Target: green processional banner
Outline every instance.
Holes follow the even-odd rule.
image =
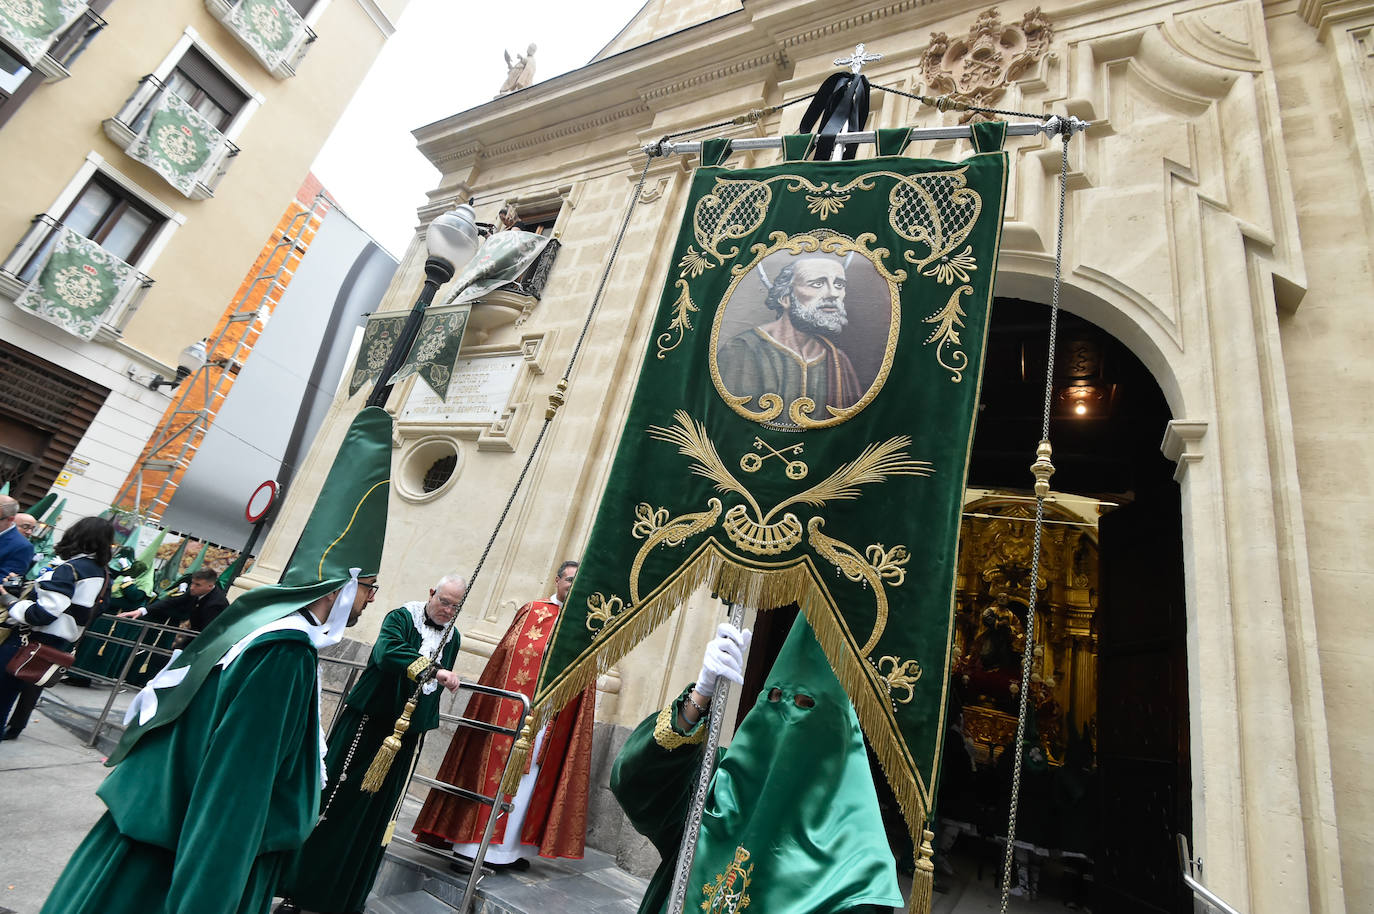
[[[865,160],[785,163],[746,171],[704,166],[696,172],[635,395],[575,584],[547,649],[535,701],[535,720],[545,719],[617,661],[701,587],[760,611],[799,603],[847,693],[888,777],[918,846],[931,809],[943,729],[958,531],[999,242],[1007,174],[1002,123],[975,127],[979,152],[958,163],[885,155]],[[880,150],[900,152],[910,131],[880,131]],[[788,139],[789,151],[806,149],[805,137]],[[718,162],[711,141],[702,159]]]
[[[202,115],[174,93],[167,89],[152,102],[152,113],[146,126],[135,139],[127,152],[130,157],[147,165],[185,196],[192,196],[196,184],[203,179],[214,154],[220,148],[223,138],[219,130]]]
[[[116,303],[120,295],[137,275],[132,267],[96,243],[65,227],[59,227],[52,252],[35,277],[14,302],[17,306],[60,327],[67,332],[87,340],[93,338],[103,318]]]
[[[269,70],[275,69],[292,49],[297,36],[304,27],[304,21],[288,0],[240,0],[229,13],[226,22]]]
[[[53,42],[89,5],[83,0],[0,0],[0,37],[28,66],[34,66],[46,53]]]

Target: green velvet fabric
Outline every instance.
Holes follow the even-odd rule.
[[[325,912],[362,911],[385,853],[384,838],[409,775],[412,760],[422,734],[438,726],[441,689],[422,696],[382,787],[374,794],[364,794],[357,788],[383,740],[392,734],[396,719],[415,689],[405,670],[420,656],[421,637],[407,608],[395,608],[386,616],[366,668],[347,697],[346,704],[330,737],[327,761],[329,775],[323,798],[324,816],[290,866],[278,892],[306,910]],[[451,670],[460,643],[456,628],[441,657],[440,666]],[[349,751],[353,749],[353,760],[345,772]]]
[[[880,156],[898,156],[904,151],[910,140],[912,128],[908,127],[900,128],[885,128],[877,130],[877,151]]]
[[[728,139],[710,139],[702,142],[701,158],[703,166],[721,166],[728,158],[732,151],[732,141]]]
[[[315,683],[317,656],[307,637],[299,631],[276,631],[260,637],[226,669],[215,669],[174,724],[149,733],[96,791],[109,810],[71,859],[43,908],[43,914],[105,914],[136,911],[163,914],[230,914],[265,911],[284,860],[310,833],[319,811],[319,725]]]
[[[634,395],[576,580],[546,652],[534,702],[541,717],[560,706],[661,624],[701,587],[761,611],[799,603],[847,694],[902,807],[909,830],[918,836],[930,813],[943,730],[959,523],[1000,240],[1007,175],[1007,155],[994,151],[951,162],[895,156],[834,162],[790,162],[754,169],[700,168],[694,176]],[[740,370],[750,347],[733,342],[750,334],[767,338],[806,372],[805,396],[770,380],[759,359]],[[810,383],[812,371],[825,373],[825,386]]]
[[[804,161],[810,154],[814,148],[816,139],[814,134],[806,134],[784,135],[783,140],[784,160],[788,162],[795,162]]]
[[[732,910],[744,906],[776,914],[827,914],[901,905],[894,860],[887,844],[863,741],[854,712],[807,624],[797,620],[758,699],[727,749],[721,751],[702,818],[684,910]],[[654,843],[663,859],[639,911],[651,914],[665,909],[701,753],[699,744],[667,750],[654,738],[654,717],[639,726],[615,761],[610,784],[634,826]],[[732,882],[726,870],[743,855],[742,866]]]

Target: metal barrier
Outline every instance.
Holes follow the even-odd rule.
[[[458,908],[459,914],[465,914],[469,911],[480,879],[492,871],[484,868],[483,864],[497,820],[513,808],[512,803],[502,800],[499,795],[489,796],[471,791],[417,773],[413,770],[402,795],[402,802],[413,784],[418,783],[492,808],[476,853],[472,861],[464,894]],[[524,726],[530,710],[530,699],[520,692],[504,690],[471,682],[461,682],[458,689],[520,703],[521,708],[516,724],[511,728],[475,719],[446,714],[439,715],[441,722],[454,724],[458,728],[476,729],[491,734],[509,736],[513,741]],[[434,856],[439,856],[453,863],[463,863],[465,858],[405,837],[393,836],[392,840]],[[500,783],[504,783],[515,756],[513,752],[507,752]],[[416,757],[418,761],[420,751],[417,746]]]
[[[95,721],[87,745],[94,747],[107,728],[123,732],[123,721],[109,719],[118,695],[126,691],[137,691],[142,685],[128,683],[128,677],[139,657],[145,655],[169,658],[177,647],[183,647],[197,636],[196,632],[166,624],[110,616],[111,626],[108,632],[88,629],[82,638],[130,648],[117,677],[110,677],[74,666],[70,673],[112,687],[99,715],[68,705],[68,711]],[[511,802],[465,789],[415,772],[423,742],[423,733],[415,754],[415,761],[400,799],[401,803],[416,784],[491,807],[484,833],[472,863],[459,912],[467,913],[481,877],[492,871],[483,864],[497,820],[513,808]],[[472,682],[461,682],[458,689],[520,704],[520,711],[514,727],[507,727],[457,715],[440,713],[440,722],[514,739],[524,726],[530,712],[530,699],[522,693],[495,688]],[[345,699],[367,663],[320,655],[319,664],[345,668],[348,672],[341,687],[328,686],[321,675],[321,692],[338,699],[327,730],[332,735]],[[393,836],[391,840],[453,863],[463,863],[467,858],[400,836]],[[114,633],[121,624],[138,628],[136,637],[122,637]],[[500,781],[504,783],[515,754],[508,752]],[[164,633],[176,634],[176,643],[170,647],[160,644]]]
[[[1200,869],[1200,862],[1193,859],[1190,854],[1188,841],[1185,835],[1180,832],[1177,836],[1178,851],[1184,884],[1185,883],[1195,896],[1210,906],[1227,914],[1241,914],[1237,910],[1205,887],[1195,878],[1197,870]]]

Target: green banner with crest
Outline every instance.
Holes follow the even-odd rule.
[[[58,226],[51,253],[33,280],[15,300],[16,306],[58,326],[67,332],[86,340],[94,337],[103,319],[115,306],[126,289],[137,280],[138,275],[132,267],[93,241],[63,226]]]
[[[958,531],[1002,221],[1008,169],[1000,123],[975,126],[976,153],[956,163],[888,155],[851,161],[792,162],[754,169],[697,169],[635,394],[579,572],[545,656],[535,702],[537,719],[545,719],[638,643],[701,587],[760,611],[799,603],[851,700],[918,843],[930,815],[943,731]],[[909,133],[882,131],[885,149],[901,149]],[[720,161],[710,142],[702,159]]]
[[[151,104],[152,111],[146,126],[137,136],[127,151],[130,157],[147,165],[185,196],[192,196],[199,181],[206,179],[213,156],[221,147],[223,136],[214,125],[175,93],[165,89]]]

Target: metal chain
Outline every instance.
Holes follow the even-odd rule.
[[[1043,120],[1045,115],[1014,111],[1002,109],[976,106],[954,100],[947,96],[930,97],[906,92],[902,90],[875,84],[871,84],[871,88],[919,101],[941,111],[950,110],[969,111],[1027,118],[1037,120]]]
[[[343,766],[326,803],[320,815],[318,822],[323,823],[326,819],[339,789],[347,778],[348,774],[351,769],[351,763],[358,747],[365,727],[369,719],[369,715],[363,714],[355,732],[353,739],[344,759]],[[336,713],[342,713],[341,707]]]
[[[1014,760],[999,912],[1007,914],[1014,863],[1014,846],[1023,761],[1023,744],[1029,705],[1029,689],[1035,643],[1035,624],[1039,570],[1041,554],[1045,496],[1037,493],[1025,642],[1023,653],[1019,709],[1014,747]],[[1041,442],[1048,442],[1053,392],[1053,383],[1061,282],[1069,141],[1073,132],[1072,126],[1061,130],[1062,146],[1058,214],[1044,403],[1041,428]]]

